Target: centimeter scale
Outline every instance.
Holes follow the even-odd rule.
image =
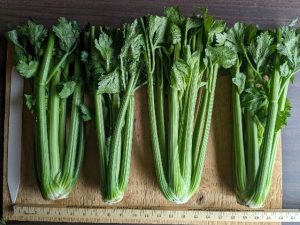
[[[13,208],[14,213],[21,218],[26,215],[31,217],[34,220],[39,220],[39,217],[48,217],[55,221],[63,220],[63,218],[75,217],[85,219],[83,220],[97,223],[101,222],[112,223],[138,223],[143,224],[151,222],[157,224],[161,223],[164,224],[198,224],[202,221],[231,222],[300,222],[300,212],[298,209],[294,210],[273,210],[251,211],[219,211],[179,210],[144,209],[132,209],[110,208],[71,208],[51,207],[47,206],[39,207],[31,205],[15,205]]]

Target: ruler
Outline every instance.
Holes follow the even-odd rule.
[[[133,209],[111,208],[88,208],[90,207],[72,208],[52,207],[46,206],[41,207],[33,206],[15,205],[13,208],[14,217],[21,220],[27,217],[37,221],[41,218],[50,218],[54,221],[59,221],[65,218],[69,219],[75,217],[79,222],[112,223],[121,223],[125,221],[128,223],[141,223],[145,224],[149,223],[154,224],[198,224],[202,221],[243,222],[300,222],[300,210],[294,210],[246,211],[216,211],[194,210],[173,210],[151,209]]]

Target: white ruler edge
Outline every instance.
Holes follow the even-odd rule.
[[[86,208],[82,207],[78,208],[70,208],[42,206],[38,206],[14,205],[13,209],[14,213],[14,216],[27,217],[25,216],[44,218],[57,218],[62,220],[62,218],[70,218],[68,219],[76,218],[89,221],[94,220],[98,222],[108,221],[112,222],[125,223],[129,221],[133,223],[158,223],[156,222],[164,223],[177,223],[179,222],[183,224],[194,223],[205,221],[239,222],[300,222],[300,211],[296,209],[268,210],[252,211],[227,211],[205,210],[173,210],[151,209],[138,209],[106,208]]]

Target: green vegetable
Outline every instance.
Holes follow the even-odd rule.
[[[67,197],[75,184],[79,174],[82,163],[84,147],[84,126],[81,114],[83,103],[83,87],[81,63],[79,57],[79,53],[74,51],[78,43],[79,33],[76,22],[69,22],[64,18],[60,18],[57,23],[49,33],[43,26],[30,21],[26,24],[8,32],[7,37],[15,45],[16,61],[16,68],[19,73],[26,78],[30,79],[33,89],[31,95],[25,95],[26,104],[29,110],[33,112],[35,120],[34,131],[35,139],[35,162],[38,180],[41,192],[44,198],[53,200]]]
[[[143,28],[146,52],[144,58],[146,68],[148,87],[148,101],[153,150],[157,177],[160,189],[167,199],[176,203],[186,203],[197,190],[200,183],[211,122],[215,90],[218,71],[220,67],[229,68],[236,62],[235,52],[230,48],[224,45],[225,33],[225,23],[220,20],[214,20],[208,15],[206,10],[202,10],[202,16],[185,17],[175,8],[165,8],[165,17],[149,16],[141,19],[140,23]],[[200,103],[197,107],[198,92],[200,92]]]
[[[262,30],[250,25],[237,23],[228,32],[225,44],[236,51],[237,59],[235,65],[231,71],[232,75],[232,88],[233,108],[234,130],[234,183],[237,196],[242,203],[251,207],[262,207],[267,197],[271,185],[271,181],[280,132],[282,127],[287,124],[287,119],[290,115],[291,106],[287,98],[288,87],[294,76],[300,68],[299,45],[299,33],[291,26],[279,28],[275,30]]]
[[[134,92],[143,81],[141,74],[142,67],[140,62],[142,51],[143,41],[139,26],[136,20],[131,24],[124,24],[121,29],[111,29],[100,27],[99,29],[92,27],[85,34],[85,39],[86,51],[82,52],[81,59],[86,62],[86,70],[92,87],[91,91],[93,95],[95,112],[95,121],[98,144],[100,165],[100,176],[101,188],[104,201],[111,203],[121,201],[128,184],[130,168],[134,118]]]

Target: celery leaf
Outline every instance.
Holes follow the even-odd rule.
[[[245,87],[246,77],[246,75],[244,73],[240,72],[239,73],[238,72],[234,78],[232,78],[232,81],[235,85],[238,90],[238,91],[240,95],[243,91]]]
[[[58,96],[59,94],[60,98],[67,98],[71,95],[72,95],[74,91],[76,86],[76,82],[74,81],[68,81],[66,82],[62,82],[58,84],[56,88],[57,88]]]
[[[38,65],[39,65],[38,61],[33,61],[35,60],[28,62],[28,63],[22,60],[21,60],[17,63],[16,68],[16,69],[20,74],[26,78],[30,78],[34,76],[35,76],[36,73],[38,69]]]
[[[286,99],[286,101],[285,105],[284,110],[279,112],[277,117],[276,124],[276,128],[275,126],[276,131],[280,130],[283,126],[287,125],[288,118],[291,116],[291,108],[292,110],[291,104],[289,100],[290,99]]]
[[[59,45],[62,50],[66,52],[67,52],[71,51],[73,47],[76,43],[79,36],[79,32],[77,28],[78,27],[75,27],[73,23],[68,21],[63,17],[62,17],[58,19],[58,21],[57,25],[53,26],[53,31],[55,34],[59,39]]]
[[[89,108],[85,105],[84,104],[80,104],[79,106],[81,114],[81,117],[85,122],[91,120],[92,118]]]

